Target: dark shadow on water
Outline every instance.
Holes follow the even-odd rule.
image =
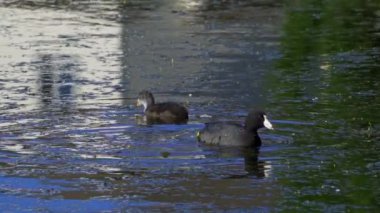
[[[45,105],[50,105],[52,104],[53,92],[54,79],[53,78],[53,66],[48,62],[51,61],[51,55],[43,55],[39,57],[39,64],[37,61],[38,66],[36,66],[36,69],[40,70],[41,93],[41,102]]]
[[[219,158],[223,159],[232,158],[244,158],[244,169],[247,173],[245,174],[228,175],[223,178],[229,179],[252,178],[260,178],[258,179],[266,178],[266,162],[262,160],[259,160],[260,148],[236,147],[227,147],[200,145],[201,148],[206,152],[211,152],[213,153],[205,156],[208,158]]]
[[[80,71],[75,64],[75,58],[68,55],[60,55],[45,54],[41,55],[37,55],[35,60],[30,64],[39,74],[40,93],[41,107],[44,109],[63,109],[68,110],[73,107],[73,102],[75,97],[74,90],[73,86],[75,85],[75,73]]]

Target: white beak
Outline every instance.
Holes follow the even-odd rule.
[[[272,125],[269,120],[268,120],[266,115],[264,115],[264,126],[268,129],[273,130],[274,129]]]

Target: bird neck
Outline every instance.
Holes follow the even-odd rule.
[[[260,147],[262,144],[261,138],[259,136],[257,132],[256,130],[254,138],[254,144],[253,142],[254,146],[255,147]]]
[[[146,111],[147,109],[148,108],[153,105],[155,104],[154,98],[152,96],[150,99],[149,97],[145,103],[144,108]]]
[[[246,130],[256,135],[257,135],[257,132],[259,128],[255,125],[247,125],[247,123],[244,127]]]
[[[245,128],[248,133],[252,136],[250,137],[254,136],[253,137],[251,144],[252,147],[260,147],[262,143],[257,131],[257,128],[247,128],[247,125]]]

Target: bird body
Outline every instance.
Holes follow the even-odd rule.
[[[200,131],[198,135],[199,135],[200,141],[203,141],[210,145],[231,146],[251,146],[252,143],[255,143],[255,145],[261,145],[261,141],[253,141],[249,139],[258,137],[257,133],[246,131],[242,125],[235,123],[231,123],[223,122],[221,123],[207,123],[202,131]]]
[[[188,114],[187,109],[183,106],[173,102],[167,102],[163,103],[159,103],[149,106],[145,112],[145,114],[149,120],[153,121],[155,123],[174,123],[176,124],[187,123],[188,119]]]
[[[183,124],[187,123],[188,119],[188,112],[186,108],[178,103],[172,102],[155,103],[154,97],[151,92],[146,91],[142,91],[139,95],[137,102],[137,106],[144,105],[144,113],[146,117],[148,124]]]
[[[253,111],[246,117],[245,125],[241,125],[237,123],[226,122],[206,123],[204,128],[197,134],[198,141],[202,142],[208,145],[230,146],[251,147],[257,147],[261,146],[261,140],[257,132],[259,128],[265,127],[269,129],[273,129],[272,125],[267,118],[265,113],[261,111]]]

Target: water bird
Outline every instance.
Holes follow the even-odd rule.
[[[197,133],[197,137],[198,141],[208,145],[230,146],[241,147],[260,147],[262,143],[257,131],[261,128],[265,127],[268,129],[274,129],[272,125],[268,119],[266,113],[260,110],[251,110],[245,120],[244,126],[238,123],[228,122],[222,122],[206,123],[204,128]]]
[[[177,103],[173,102],[169,102],[155,103],[154,95],[150,92],[145,90],[139,93],[137,101],[137,106],[144,106],[144,111],[148,124],[186,124],[188,120],[188,113],[187,109],[183,106]]]

